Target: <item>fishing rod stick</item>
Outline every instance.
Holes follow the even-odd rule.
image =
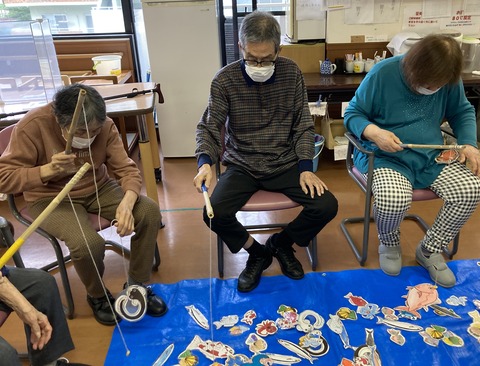
[[[207,215],[211,220],[214,216],[214,214],[213,209],[211,205],[210,199],[208,195],[208,190],[204,183],[202,183],[202,190],[206,208]]]
[[[72,143],[77,124],[81,113],[86,95],[86,91],[84,89],[80,89],[76,105],[68,133],[67,141],[65,151],[66,155],[71,153]]]
[[[467,145],[439,145],[419,144],[400,144],[399,146],[403,148],[418,149],[439,149],[448,150],[452,149],[456,150],[460,150],[464,149]]]
[[[27,238],[36,230],[45,219],[59,204],[89,169],[92,166],[88,163],[85,163],[50,203],[44,210],[32,223],[25,231],[8,249],[0,259],[0,268],[2,268],[6,263],[20,248],[24,243]]]

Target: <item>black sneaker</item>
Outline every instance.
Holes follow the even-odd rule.
[[[249,255],[246,265],[245,269],[243,270],[238,278],[237,288],[239,292],[247,292],[251,291],[257,287],[260,281],[261,276],[262,272],[270,266],[272,262],[272,255],[269,250],[265,250],[263,256]]]
[[[280,265],[283,274],[292,279],[298,280],[304,278],[304,272],[301,264],[294,255],[294,251],[293,247],[275,247],[272,239],[277,234],[273,234],[267,241],[265,245],[271,252],[274,257],[276,257]]]
[[[107,289],[108,296],[104,296],[100,298],[94,298],[87,294],[87,301],[91,308],[92,308],[95,319],[101,324],[111,326],[116,324],[115,318],[118,322],[121,320],[113,310],[115,300],[109,291]]]

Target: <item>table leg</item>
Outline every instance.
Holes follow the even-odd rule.
[[[159,149],[157,140],[156,135],[157,137],[154,118],[152,113],[148,113],[146,116],[148,134],[150,137],[150,143],[151,153],[154,170],[155,177],[156,181],[161,181],[161,167],[159,155]]]
[[[139,146],[141,157],[143,170],[144,180],[145,183],[147,196],[152,199],[158,204],[159,204],[157,188],[156,181],[154,175],[154,165],[152,157],[152,151],[150,145],[149,137],[147,129],[145,120],[145,116],[141,115],[137,120],[138,129],[139,135]]]

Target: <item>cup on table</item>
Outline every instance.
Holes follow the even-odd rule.
[[[367,59],[365,62],[364,70],[367,74],[370,71],[373,66],[374,66],[375,62],[373,59]]]
[[[333,63],[327,59],[324,61],[319,60],[320,72],[321,74],[325,75],[329,75],[333,74],[336,70],[337,68],[336,64]]]
[[[346,60],[345,63],[345,71],[348,73],[352,73],[354,69],[354,62],[351,60]]]
[[[353,72],[356,73],[363,73],[365,70],[365,62],[360,60],[355,60],[357,61],[353,61]]]

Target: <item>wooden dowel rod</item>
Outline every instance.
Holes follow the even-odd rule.
[[[77,124],[83,107],[84,101],[86,95],[86,91],[84,89],[80,89],[76,105],[70,126],[68,133],[66,146],[65,151],[66,155],[71,153],[72,143]]]
[[[24,243],[27,238],[36,230],[48,215],[52,212],[71,190],[74,186],[89,169],[92,166],[88,163],[85,163],[79,170],[43,211],[32,223],[25,231],[8,249],[0,259],[0,269],[4,266]]]

